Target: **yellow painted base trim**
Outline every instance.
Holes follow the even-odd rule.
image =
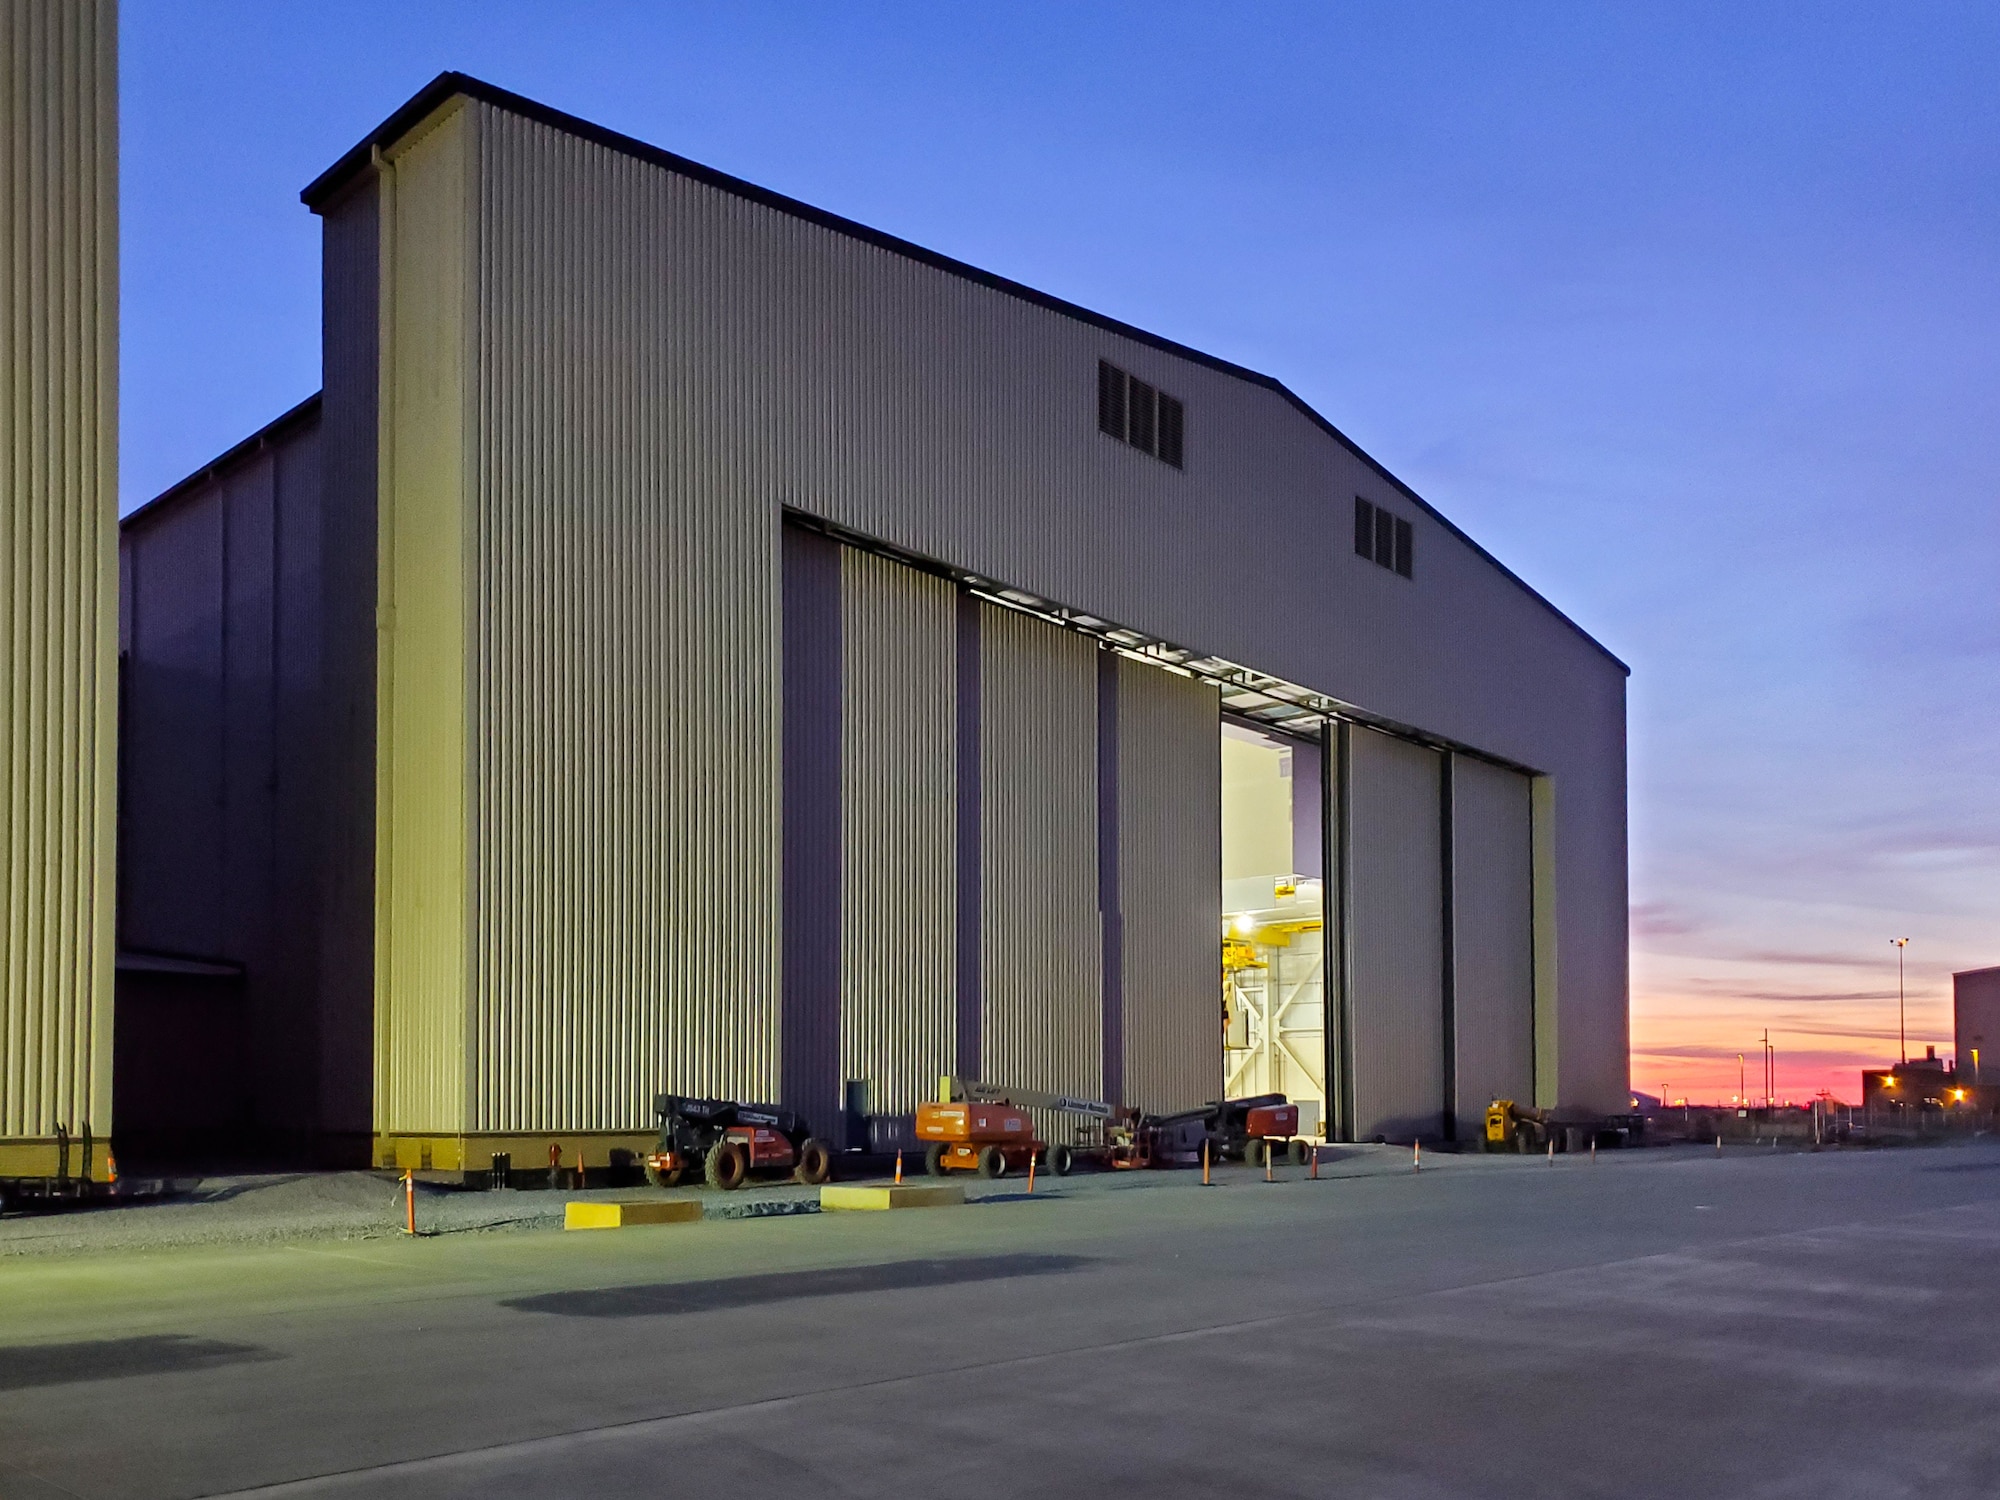
[[[686,1200],[644,1200],[625,1202],[569,1202],[565,1210],[565,1230],[594,1230],[669,1223],[697,1222],[703,1218],[703,1207],[699,1202]]]
[[[547,1168],[551,1146],[559,1147],[561,1166],[574,1169],[581,1153],[585,1168],[608,1168],[612,1151],[620,1149],[638,1158],[658,1148],[658,1133],[515,1133],[441,1134],[378,1132],[374,1137],[371,1160],[378,1169],[452,1172],[489,1170],[494,1154],[508,1154],[515,1172]]]
[[[11,1138],[0,1141],[0,1178],[54,1178],[60,1175],[62,1165],[60,1149],[55,1139],[51,1138]],[[102,1183],[111,1181],[109,1142],[101,1137],[93,1141],[90,1156],[90,1180]],[[84,1155],[80,1139],[71,1139],[68,1148],[68,1176],[80,1179],[84,1174]]]
[[[858,1185],[829,1184],[820,1189],[820,1205],[823,1210],[880,1210],[961,1206],[965,1203],[965,1188],[957,1184]]]

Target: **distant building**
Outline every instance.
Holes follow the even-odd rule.
[[[1973,1085],[2000,1084],[2000,1057],[1995,1057],[1994,1048],[2000,1045],[2000,966],[1996,966],[1954,973],[1954,1037],[1959,1074]]]
[[[2000,1086],[1977,1087],[1950,1061],[1938,1057],[1934,1046],[1926,1046],[1924,1057],[1909,1059],[1887,1069],[1862,1072],[1863,1106],[1869,1109],[1945,1109],[1972,1108],[1990,1110],[2000,1105]]]

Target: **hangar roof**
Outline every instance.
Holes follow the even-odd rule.
[[[1275,377],[1244,367],[731,175],[561,111],[466,74],[448,70],[437,77],[301,191],[301,201],[317,213],[371,168],[377,157],[453,97],[465,97],[548,126],[725,192],[1151,347],[1273,391],[1627,674],[1630,667]]]

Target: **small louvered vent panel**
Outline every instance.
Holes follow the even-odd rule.
[[[1122,441],[1127,438],[1127,377],[1124,372],[1104,361],[1099,361],[1099,423],[1101,431]]]
[[[1357,495],[1355,504],[1354,546],[1357,554],[1407,579],[1413,577],[1414,531],[1411,523]]]
[[[1177,468],[1184,467],[1184,409],[1181,401],[1106,361],[1100,360],[1098,398],[1100,431],[1155,456]]]

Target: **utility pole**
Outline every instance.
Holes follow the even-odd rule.
[[[1748,1108],[1748,1101],[1746,1089],[1745,1054],[1739,1054],[1739,1093],[1737,1097],[1740,1107]]]
[[[1907,1065],[1908,1055],[1905,1019],[1904,952],[1910,940],[1907,936],[1891,939],[1898,952],[1899,984],[1898,988],[1899,1010],[1899,1061]]]
[[[1763,1032],[1762,1043],[1764,1078],[1764,1106],[1767,1111],[1771,1108],[1772,1083],[1771,1071],[1771,1053],[1768,1028]]]

